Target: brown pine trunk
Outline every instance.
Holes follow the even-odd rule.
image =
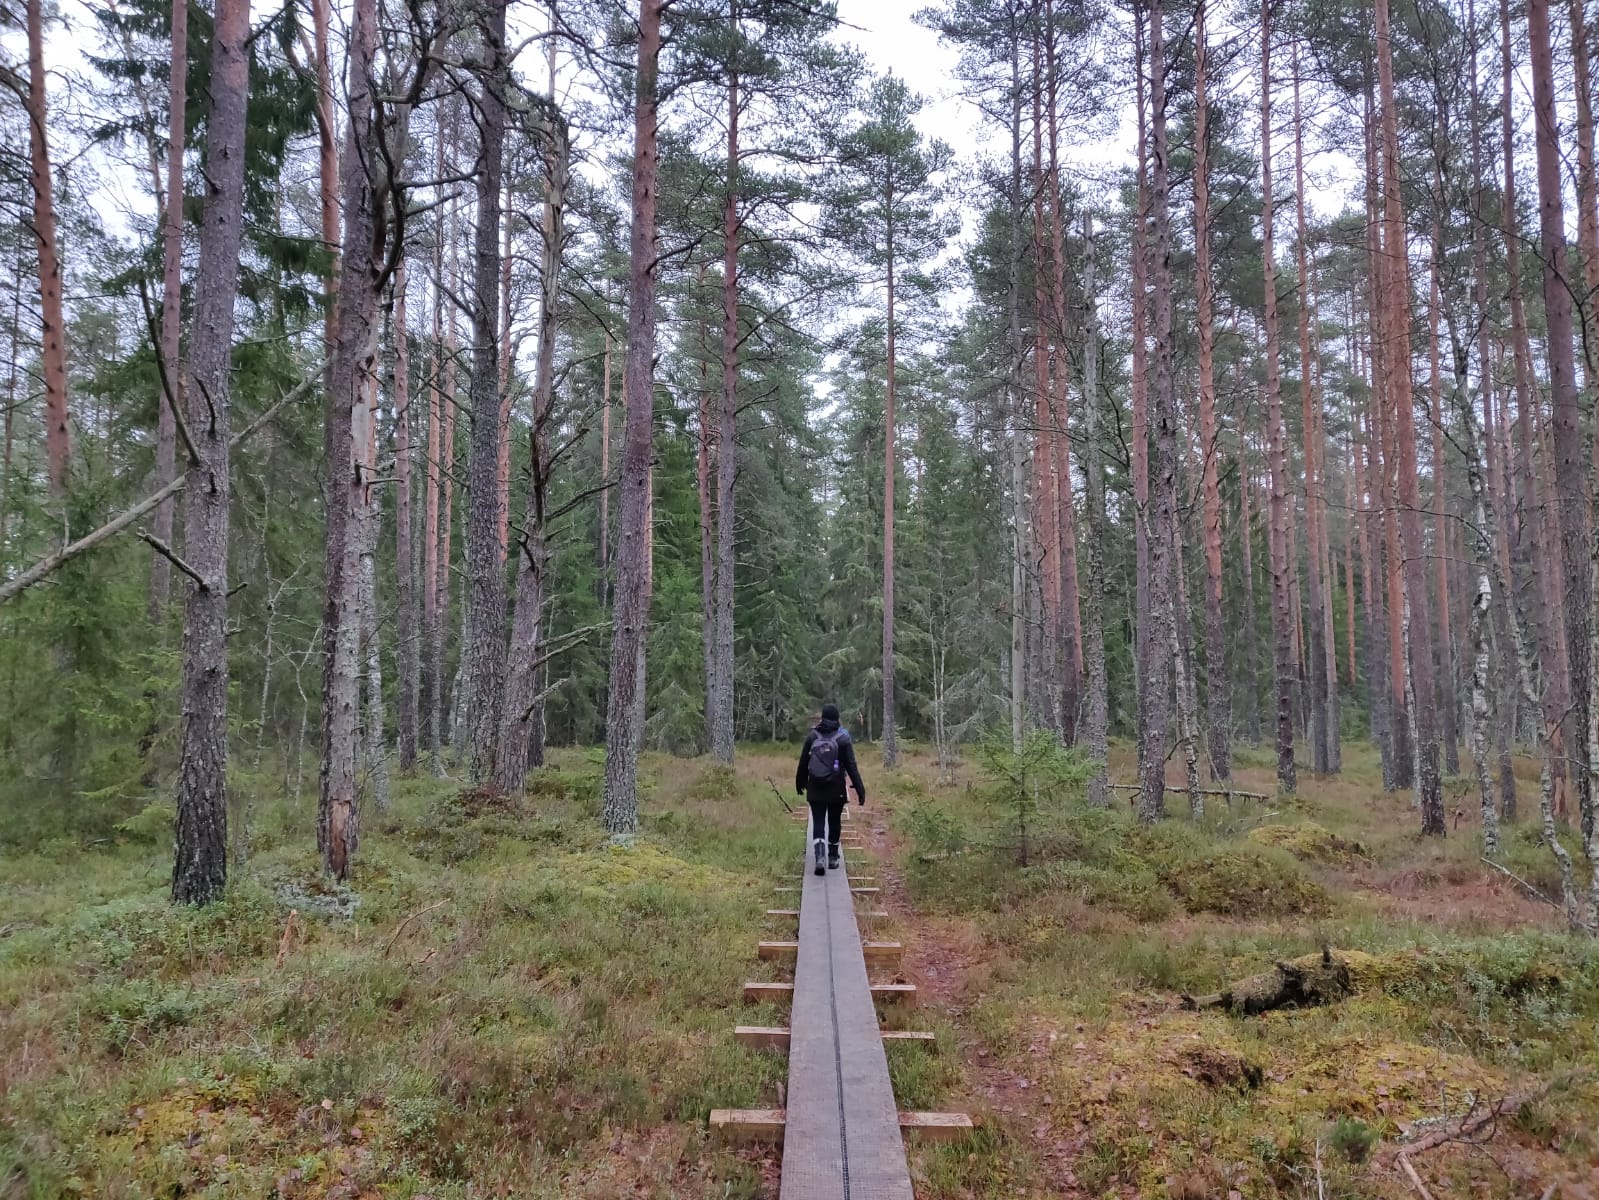
[[[608,329],[604,335],[604,351],[602,373],[601,456],[601,481],[609,484],[611,469],[611,338]],[[610,597],[609,579],[610,565],[610,488],[606,485],[599,494],[599,565],[600,573],[599,596],[602,609],[608,608]],[[702,411],[701,438],[705,436]],[[704,478],[700,482],[702,497],[704,494]],[[706,452],[702,444],[701,455]],[[702,511],[702,521],[706,514]]]
[[[443,227],[444,211],[438,210],[434,239],[431,339],[428,391],[421,588],[422,626],[420,701],[421,739],[429,753],[431,768],[435,776],[442,774],[439,734],[439,673],[436,650],[440,638],[439,589],[441,478],[447,468],[442,455],[443,396],[442,385],[443,359],[442,316]],[[438,153],[439,175],[443,175],[442,137]]]
[[[551,146],[547,154],[549,178],[543,220],[538,344],[531,423],[528,500],[518,547],[513,623],[509,647],[505,701],[493,780],[496,790],[512,794],[522,791],[538,714],[542,637],[542,619],[549,572],[546,521],[550,460],[548,447],[553,416],[556,317],[560,294],[560,267],[565,235],[565,203],[569,162],[565,126],[556,118],[550,122]]]
[[[187,28],[188,0],[174,0],[171,6],[171,61],[169,79],[168,148],[166,166],[166,201],[162,217],[163,259],[162,303],[160,321],[160,350],[168,392],[158,407],[155,477],[156,485],[163,486],[174,477],[176,466],[176,410],[184,404],[181,389],[181,297],[184,219],[183,214],[183,168],[186,131]],[[170,598],[171,563],[159,553],[152,556],[147,614],[152,624],[164,621]],[[175,505],[170,499],[156,508],[151,523],[152,534],[166,544],[172,545]]]
[[[1577,758],[1577,782],[1585,837],[1592,830],[1591,789],[1587,765],[1589,638],[1592,621],[1590,484],[1581,428],[1573,349],[1572,290],[1576,282],[1568,277],[1564,225],[1559,133],[1556,116],[1548,0],[1527,0],[1533,84],[1540,234],[1539,242],[1546,324],[1546,355],[1550,392],[1555,460],[1555,482],[1561,546],[1565,620],[1573,718],[1583,737],[1568,748]]]
[[[891,179],[885,189],[884,208],[888,215],[885,246],[887,263],[887,304],[884,493],[883,557],[882,751],[884,769],[896,768],[898,755],[895,684],[895,557],[896,393],[895,260],[894,197]]]
[[[1136,210],[1131,240],[1131,368],[1130,385],[1132,442],[1130,453],[1133,482],[1135,539],[1134,652],[1135,684],[1138,695],[1138,734],[1141,748],[1144,744],[1145,709],[1141,698],[1149,670],[1147,662],[1153,648],[1149,626],[1150,600],[1146,584],[1150,577],[1149,552],[1149,492],[1147,364],[1149,261],[1147,222],[1149,218],[1148,171],[1148,120],[1145,90],[1146,51],[1144,41],[1148,9],[1141,4],[1134,6],[1135,36],[1135,99],[1137,115]]]
[[[1268,455],[1271,483],[1270,538],[1276,719],[1277,772],[1279,791],[1291,795],[1298,789],[1294,749],[1293,696],[1296,680],[1290,588],[1286,437],[1281,393],[1271,174],[1271,32],[1269,3],[1262,2],[1262,235]]]
[[[1325,481],[1321,469],[1318,420],[1322,398],[1316,394],[1314,357],[1320,351],[1312,342],[1313,297],[1308,262],[1308,234],[1304,196],[1304,158],[1298,40],[1294,48],[1293,101],[1294,105],[1296,256],[1298,290],[1298,329],[1307,551],[1307,584],[1309,607],[1308,652],[1308,703],[1313,772],[1324,775],[1332,771],[1338,731],[1330,712],[1329,691],[1336,691],[1336,679],[1329,679],[1327,663],[1327,621],[1332,581],[1323,575],[1322,528]]]
[[[1589,38],[1583,0],[1570,0],[1571,50],[1573,65],[1573,89],[1576,106],[1577,155],[1576,198],[1578,209],[1578,240],[1582,263],[1582,310],[1584,359],[1589,391],[1593,391],[1599,376],[1599,179],[1596,175],[1594,122]],[[1599,463],[1599,440],[1595,441],[1596,463]]]
[[[217,0],[214,22],[206,167],[208,189],[201,221],[189,373],[187,425],[198,456],[188,466],[185,493],[185,554],[195,576],[185,603],[180,760],[176,791],[176,825],[171,897],[175,903],[206,904],[221,897],[227,878],[227,804],[226,800],[228,659],[226,638],[228,585],[230,369],[235,303],[242,245],[244,160],[248,87],[249,0]]]
[[[637,760],[640,746],[645,675],[645,634],[650,602],[649,522],[653,403],[653,360],[655,343],[658,68],[664,0],[641,0],[635,100],[628,310],[628,338],[624,393],[625,420],[621,468],[616,592],[607,704],[606,755],[602,818],[604,828],[614,836],[631,836],[638,828]]]
[[[1153,328],[1151,500],[1148,543],[1149,573],[1147,577],[1149,634],[1146,670],[1138,701],[1143,714],[1139,751],[1141,790],[1139,820],[1152,821],[1164,814],[1165,748],[1170,712],[1169,686],[1175,598],[1173,553],[1176,530],[1176,386],[1173,336],[1168,144],[1166,122],[1165,48],[1161,6],[1149,5],[1149,43],[1151,118],[1151,201],[1153,229],[1150,263]]]
[[[1558,594],[1559,560],[1551,527],[1559,524],[1542,493],[1546,472],[1534,472],[1534,395],[1530,344],[1522,289],[1521,232],[1517,227],[1517,182],[1514,167],[1514,129],[1512,119],[1512,89],[1518,67],[1512,52],[1510,2],[1500,0],[1502,88],[1500,102],[1504,173],[1501,216],[1512,332],[1513,376],[1517,402],[1515,466],[1518,492],[1510,540],[1513,559],[1531,578],[1538,596],[1530,606],[1541,670],[1545,719],[1558,723],[1547,743],[1550,756],[1549,768],[1558,802],[1562,808],[1567,776],[1564,748],[1572,683],[1569,660],[1563,649],[1565,625]]]
[[[1199,410],[1200,414],[1202,518],[1205,565],[1205,650],[1209,769],[1213,780],[1230,780],[1230,725],[1231,693],[1226,657],[1227,639],[1223,603],[1219,428],[1216,407],[1210,237],[1207,73],[1208,53],[1206,26],[1207,0],[1197,0],[1195,10],[1195,117],[1194,208]]]
[[[1053,429],[1061,583],[1060,606],[1061,610],[1063,735],[1070,741],[1075,738],[1083,684],[1084,654],[1074,498],[1071,476],[1071,439],[1068,412],[1067,356],[1064,349],[1068,335],[1062,177],[1059,165],[1058,93],[1054,36],[1054,0],[1045,0],[1046,38],[1045,42],[1048,91],[1050,209],[1053,271],[1051,291],[1054,309]]]
[[[736,429],[739,331],[739,297],[738,256],[740,230],[739,197],[739,119],[741,98],[737,73],[729,77],[726,179],[723,221],[724,252],[723,271],[722,389],[719,413],[717,467],[717,536],[714,647],[714,707],[710,715],[710,748],[714,760],[731,765],[734,758],[734,624]],[[732,24],[735,41],[738,37],[739,7],[736,0],[732,4]]]
[[[1084,412],[1084,471],[1086,484],[1087,528],[1083,645],[1086,673],[1086,690],[1082,736],[1093,771],[1087,783],[1087,800],[1093,807],[1108,807],[1108,686],[1104,639],[1105,551],[1106,533],[1103,472],[1099,443],[1100,398],[1098,394],[1099,343],[1093,216],[1083,215],[1084,268],[1083,289],[1085,303],[1083,392]]]
[[[1034,564],[1038,577],[1037,658],[1034,674],[1048,712],[1047,725],[1059,732],[1064,726],[1058,683],[1061,658],[1059,641],[1060,549],[1057,484],[1054,457],[1055,444],[1046,313],[1050,308],[1045,238],[1042,91],[1042,37],[1035,32],[1032,49],[1033,201],[1033,264],[1034,290],[1033,335],[1034,394],[1033,421],[1034,430],[1032,491],[1036,547]]]
[[[66,488],[70,454],[70,423],[67,386],[62,285],[48,139],[48,111],[43,51],[42,0],[25,0],[29,74],[25,105],[29,129],[30,175],[33,198],[32,230],[37,250],[40,303],[40,353],[45,399],[45,436],[49,488],[53,497],[60,499]]]
[[[326,564],[327,597],[324,616],[323,756],[317,837],[324,869],[338,879],[348,879],[358,842],[360,616],[358,576],[359,521],[367,481],[357,467],[370,417],[369,384],[375,370],[378,297],[377,198],[371,177],[374,98],[369,80],[377,41],[376,0],[362,0],[355,6],[350,41],[348,128],[341,169],[345,236],[335,311],[336,344],[332,365]]]
[[[393,400],[395,416],[396,576],[397,742],[400,771],[414,771],[418,751],[419,645],[416,623],[416,598],[412,524],[411,413],[405,265],[403,256],[395,268],[393,280]]]
[[[1397,452],[1400,541],[1403,570],[1405,611],[1416,755],[1416,786],[1424,834],[1443,836],[1447,828],[1442,793],[1434,669],[1432,615],[1429,611],[1425,549],[1421,533],[1421,505],[1411,384],[1410,321],[1410,285],[1400,190],[1398,137],[1392,65],[1388,0],[1376,0],[1376,34],[1383,135],[1384,257],[1384,326],[1387,332],[1386,361]]]
[[[503,166],[506,119],[505,92],[509,75],[505,39],[507,0],[488,0],[479,22],[486,44],[477,102],[480,143],[476,174],[476,212],[473,281],[470,299],[473,341],[469,393],[472,421],[468,467],[467,599],[462,706],[468,743],[466,750],[471,778],[480,782],[493,774],[504,688],[506,585],[499,540],[499,460],[506,431],[498,418],[501,411],[499,316]]]
[[[1253,537],[1253,524],[1251,516],[1251,495],[1255,484],[1248,462],[1248,447],[1246,438],[1240,441],[1239,455],[1240,505],[1240,542],[1243,589],[1243,653],[1248,675],[1247,700],[1244,714],[1246,734],[1252,746],[1258,746],[1261,739],[1258,663],[1256,648],[1257,607],[1255,593]]]
[[[717,577],[715,503],[712,490],[715,462],[714,449],[718,431],[710,377],[712,351],[708,320],[700,319],[696,334],[699,344],[698,383],[698,413],[699,433],[697,450],[696,477],[700,522],[701,579],[701,637],[707,740],[709,744],[711,718],[719,706],[717,695],[716,581]],[[698,290],[703,291],[707,272],[705,264],[701,263],[697,272]]]
[[[510,201],[510,190],[508,185],[502,194],[501,203],[502,222],[498,290],[498,354],[497,377],[499,400],[499,442],[496,466],[496,535],[502,574],[509,552],[512,366],[511,296],[513,240],[512,233],[514,221]]]

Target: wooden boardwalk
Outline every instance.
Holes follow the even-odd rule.
[[[902,1135],[855,912],[855,898],[844,866],[817,878],[807,860],[801,893],[800,923],[789,1041],[789,1068],[780,1200],[914,1200]]]

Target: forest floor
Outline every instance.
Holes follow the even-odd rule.
[[[754,958],[775,884],[795,871],[795,829],[765,780],[788,792],[793,749],[744,746],[736,770],[647,755],[643,834],[632,849],[609,848],[597,831],[599,753],[563,752],[520,804],[481,802],[448,781],[398,780],[389,813],[370,812],[351,888],[329,888],[315,868],[313,796],[292,803],[280,777],[237,770],[234,798],[251,809],[252,852],[221,903],[196,913],[166,904],[170,812],[154,805],[108,841],[0,849],[0,1197],[551,1198],[775,1198],[775,1153],[718,1146],[706,1134],[710,1108],[778,1105],[784,1061],[733,1042],[734,1023],[782,1024],[781,1011],[741,1008],[740,983],[781,973]],[[1419,840],[1406,797],[1382,795],[1369,749],[1349,746],[1342,778],[1306,781],[1294,801],[1212,803],[1201,821],[1174,795],[1171,820],[1150,831],[1075,803],[1033,817],[1024,867],[1014,829],[969,764],[946,786],[919,748],[885,776],[869,747],[862,756],[872,803],[889,809],[888,833],[872,839],[890,917],[881,935],[907,943],[903,977],[920,985],[921,1005],[890,1019],[938,1034],[937,1048],[895,1047],[890,1064],[902,1108],[972,1111],[981,1127],[966,1143],[911,1150],[919,1200],[1073,1197],[1419,1197],[1392,1154],[1401,1144],[1529,1094],[1470,1138],[1417,1152],[1410,1165],[1433,1196],[1595,1197],[1599,1167],[1599,1076],[1568,1073],[1599,1062],[1599,953],[1559,928],[1559,914],[1480,862],[1470,815],[1444,842]],[[1182,1010],[1179,996],[1211,991],[1323,946],[1365,954],[1358,992],[1334,1004],[1247,1016]],[[1504,862],[1532,885],[1552,891],[1552,862],[1526,821],[1506,830]],[[1270,762],[1244,754],[1238,786],[1270,791]],[[1117,750],[1112,775],[1130,778],[1127,751]],[[1474,808],[1460,783],[1449,808]]]

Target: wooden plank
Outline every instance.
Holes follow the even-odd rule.
[[[795,986],[791,983],[748,981],[743,986],[743,998],[745,1003],[758,1003],[769,1000],[782,1001],[791,1001]]]
[[[792,918],[797,919],[800,915],[799,909],[767,909],[765,915],[769,917],[780,918]]]
[[[712,1136],[724,1142],[781,1144],[784,1139],[786,1116],[785,1109],[716,1109],[711,1111],[709,1121]]]
[[[975,1130],[975,1124],[970,1116],[964,1113],[914,1112],[900,1112],[898,1116],[901,1131],[907,1138],[922,1143],[946,1143],[963,1139]]]
[[[851,890],[854,895],[859,896],[866,895],[875,896],[879,894],[880,889],[875,886],[870,887],[852,887]]]
[[[736,1026],[734,1030],[735,1039],[741,1044],[758,1049],[778,1049],[787,1052],[790,1039],[790,1030],[786,1027]]]
[[[870,992],[874,1000],[895,1001],[910,1003],[916,999],[917,993],[916,985],[907,983],[881,983],[870,985]]]
[[[863,951],[867,965],[898,965],[902,958],[903,946],[900,942],[882,941],[868,941],[863,944]]]
[[[757,1049],[773,1049],[787,1054],[790,1046],[791,1031],[788,1027],[735,1026],[734,1037],[741,1044]],[[933,1044],[936,1040],[935,1034],[926,1031],[884,1030],[880,1034],[886,1044]]]
[[[798,941],[760,941],[758,945],[758,957],[762,960],[770,961],[781,960],[792,960],[797,957],[799,946]]]
[[[715,1109],[710,1114],[709,1124],[713,1136],[724,1142],[746,1144],[752,1143],[782,1145],[786,1139],[789,1113],[784,1109]],[[921,1143],[947,1143],[961,1140],[973,1132],[977,1125],[966,1113],[906,1112],[896,1114],[901,1137]],[[860,1191],[852,1188],[852,1195],[859,1195]]]

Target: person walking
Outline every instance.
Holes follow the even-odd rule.
[[[864,805],[866,793],[859,771],[850,734],[841,725],[837,705],[829,703],[823,706],[820,721],[807,735],[800,753],[796,777],[796,793],[806,796],[811,815],[811,834],[815,860],[815,875],[825,875],[827,869],[837,869],[840,864],[840,843],[842,814],[848,799],[845,782],[852,784],[859,804]]]

